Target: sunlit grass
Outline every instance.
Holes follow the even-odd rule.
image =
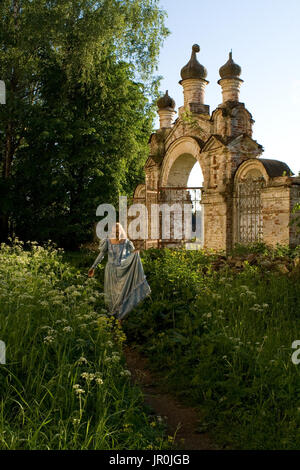
[[[50,244],[46,247],[41,247],[34,243],[27,243],[25,250],[22,242],[16,241],[9,246],[2,243],[0,253],[0,339],[6,343],[6,364],[0,365],[0,449],[167,449],[169,445],[164,436],[164,426],[159,423],[155,428],[149,424],[156,418],[148,415],[143,404],[143,397],[140,389],[130,384],[130,373],[127,369],[121,348],[126,336],[107,314],[98,280],[91,279],[63,260],[63,253]]]
[[[167,249],[162,251],[152,250],[143,253],[144,265],[153,296],[132,313],[125,326],[129,339],[141,345],[141,350],[147,353],[154,368],[161,372],[162,377],[171,389],[188,402],[200,406],[204,418],[199,430],[211,432],[221,445],[245,449],[300,449],[300,367],[292,363],[292,342],[300,337],[300,293],[299,272],[284,275],[272,269],[249,265],[246,260],[243,270],[237,271],[226,265],[219,272],[215,272],[212,263],[217,259],[214,253]],[[250,249],[267,258],[296,256],[300,250],[293,251],[281,246],[271,250],[262,245]],[[237,247],[235,254],[247,254],[247,248]]]

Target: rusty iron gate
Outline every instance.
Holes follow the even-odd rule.
[[[237,221],[237,242],[245,244],[263,240],[263,223],[262,216],[261,191],[265,185],[265,181],[263,177],[257,178],[249,177],[242,181],[238,182],[237,187],[236,207]]]
[[[184,205],[189,205],[192,213],[192,225],[191,229],[194,231],[196,227],[196,215],[201,212],[201,197],[202,187],[193,187],[179,186],[177,187],[169,186],[158,188],[158,200],[159,204],[166,203],[171,206],[177,203],[181,208],[180,217],[181,215],[181,225],[183,230],[185,221],[184,220],[184,213],[183,209]],[[160,246],[181,244],[179,243],[191,241],[192,238],[186,237],[186,233],[182,232],[182,238],[180,239],[174,237],[174,220],[176,216],[175,212],[171,212],[170,217],[171,229],[170,238],[166,239],[162,239],[163,231],[163,226],[162,215],[160,212],[159,229],[159,244]]]

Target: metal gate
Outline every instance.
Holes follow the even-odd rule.
[[[236,199],[237,219],[237,241],[245,244],[262,240],[263,236],[263,226],[261,200],[261,190],[265,185],[265,181],[263,177],[257,178],[249,176],[245,180],[237,183],[237,195]]]
[[[172,212],[170,215],[170,221],[171,227],[169,239],[163,238],[163,224],[162,215],[160,212],[159,228],[160,236],[159,234],[160,242],[160,246],[168,245],[170,244],[174,245],[182,243],[182,241],[187,242],[192,240],[184,230],[185,225],[184,214],[184,205],[190,205],[190,209],[192,214],[191,227],[191,231],[196,231],[196,219],[199,224],[199,219],[201,219],[202,230],[203,228],[203,210],[201,204],[201,195],[202,187],[183,187],[185,186],[177,187],[170,186],[168,187],[160,187],[158,190],[158,200],[159,204],[166,203],[170,206],[174,204],[178,204],[179,212],[179,217],[181,218],[182,236],[180,239],[174,237],[176,212]]]

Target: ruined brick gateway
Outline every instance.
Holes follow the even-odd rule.
[[[280,161],[260,158],[264,148],[252,138],[252,128],[254,121],[251,114],[239,100],[239,89],[243,81],[240,77],[241,67],[234,62],[230,51],[228,61],[219,69],[223,101],[210,115],[209,105],[204,104],[207,70],[197,61],[196,54],[200,49],[198,45],[193,45],[191,59],[181,70],[181,80],[184,96],[184,105],[178,109],[178,117],[173,124],[175,102],[167,93],[157,102],[161,128],[152,134],[149,141],[150,151],[145,167],[145,183],[137,186],[134,193],[133,202],[145,203],[150,215],[151,204],[166,201],[170,203],[187,201],[187,189],[188,178],[195,163],[199,162],[203,175],[203,184],[199,181],[201,188],[201,202],[204,214],[203,247],[228,251],[237,243],[247,243],[257,241],[263,241],[270,245],[282,244],[292,246],[300,244],[300,238],[294,226],[289,224],[293,216],[291,212],[294,204],[300,200],[300,177],[295,177],[287,165]],[[159,247],[181,243],[171,238],[163,241],[160,236],[155,239],[140,240],[140,248]],[[148,222],[149,236],[151,232],[151,221],[149,217]]]

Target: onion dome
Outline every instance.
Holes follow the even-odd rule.
[[[207,71],[205,67],[198,62],[196,57],[196,53],[200,51],[200,48],[198,44],[194,44],[192,47],[192,52],[190,60],[181,70],[181,74],[182,80],[189,79],[205,79],[207,75]]]
[[[157,105],[159,109],[170,108],[174,109],[175,107],[175,102],[168,94],[168,90],[167,90],[164,96],[160,97],[157,101]]]
[[[233,61],[232,56],[232,52],[233,51],[229,52],[229,58],[227,62],[219,69],[219,73],[222,79],[227,78],[237,78],[240,76],[241,72],[241,67]]]

